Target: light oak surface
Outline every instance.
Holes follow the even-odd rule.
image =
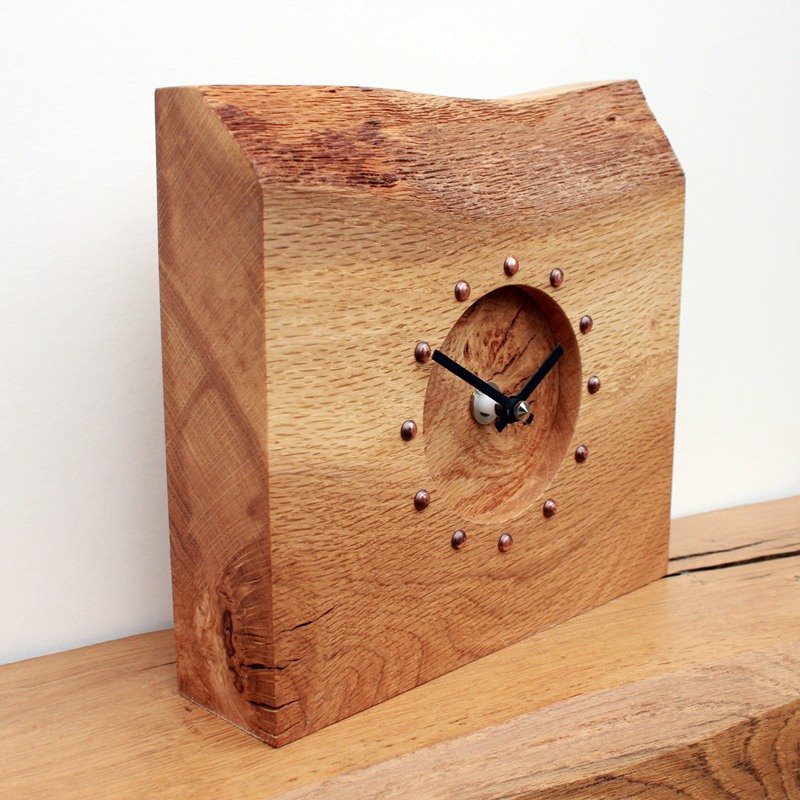
[[[800,798],[798,743],[800,732],[800,497],[674,521],[669,576],[275,751],[177,695],[171,630],[149,634],[5,666],[0,669],[0,795],[4,798],[392,798],[600,798],[705,799]]]
[[[684,188],[682,169],[635,81],[620,81],[497,100],[460,99],[354,87],[206,87],[162,89],[157,94],[159,226],[169,498],[179,687],[183,693],[274,745],[284,744],[663,576],[666,567],[674,419]],[[538,300],[511,333],[498,328],[503,315],[487,314],[466,341],[455,332],[448,341],[511,392],[557,337],[568,352],[531,401],[540,420],[494,437],[470,418],[471,387],[412,357],[420,339],[440,348],[472,302],[512,286]],[[416,420],[420,434],[406,443],[398,435],[404,419]],[[469,302],[458,302],[453,287],[463,278],[473,287]],[[455,553],[449,545],[454,529],[467,530],[467,546]],[[432,499],[425,511],[415,510],[412,498],[423,487]],[[504,531],[514,535],[514,548],[501,556],[496,543]],[[603,380],[601,392],[589,396],[585,383],[595,373]],[[510,278],[501,265],[513,253],[521,268]],[[589,313],[595,320],[591,333],[579,333],[579,319]],[[577,464],[572,454],[583,443],[590,449],[587,463]],[[541,505],[550,496],[559,513],[545,520]],[[549,284],[554,267],[565,272],[561,287]]]

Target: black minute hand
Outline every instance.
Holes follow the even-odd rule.
[[[562,345],[558,344],[532,377],[518,394],[510,398],[511,406],[516,409],[517,405],[526,401],[556,364],[563,354],[563,350]],[[498,418],[495,423],[497,431],[501,431],[514,420],[509,414],[504,417]]]
[[[434,361],[447,369],[461,379],[492,399],[499,404],[505,409],[509,407],[512,399],[507,397],[497,389],[481,379],[447,356],[438,350],[434,350],[432,356]]]

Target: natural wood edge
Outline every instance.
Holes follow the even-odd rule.
[[[572,84],[497,98],[461,98],[374,87],[307,85],[205,85],[197,87],[252,162],[269,197],[279,197],[275,190],[330,195],[390,204],[401,203],[428,214],[446,214],[454,222],[479,216],[483,220],[491,207],[493,226],[513,226],[531,213],[540,231],[553,224],[570,227],[573,213],[585,219],[588,209],[607,210],[617,199],[629,204],[654,192],[678,188],[683,196],[684,176],[679,161],[653,115],[637,80],[627,79]],[[485,159],[486,148],[475,149],[474,140],[486,136],[486,124],[493,123],[491,151],[504,152],[513,168],[507,180],[499,181],[495,158]],[[535,195],[507,192],[512,175],[535,177],[539,191]],[[520,146],[525,125],[536,130],[536,147]],[[442,169],[428,170],[431,158],[444,161]],[[588,171],[594,175],[589,185],[580,180]],[[279,155],[291,150],[292,160]]]
[[[564,94],[594,90],[613,85],[628,84],[639,87],[638,81],[631,79],[579,82],[509,95],[499,98],[493,101],[498,103],[536,101],[549,99]]]
[[[500,103],[547,99],[564,94],[605,87],[616,84],[639,84],[635,79],[610,79],[595,81],[581,81],[498,97],[465,97],[453,98],[449,96],[432,93],[420,93],[409,90],[359,85],[344,86],[321,84],[298,84],[250,85],[246,88],[255,89],[279,88],[286,90],[310,90],[329,91],[333,89],[350,89],[371,92],[389,92],[398,96],[428,97],[445,100],[454,100],[481,103]],[[218,90],[241,88],[242,84],[204,84],[191,87],[179,86],[165,87],[157,91],[191,88],[196,89],[202,92]]]

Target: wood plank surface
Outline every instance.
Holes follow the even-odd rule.
[[[243,798],[295,797],[534,798],[798,798],[798,738],[800,734],[800,548],[800,497],[673,522],[674,574],[278,750],[272,750],[177,695],[171,631],[149,634],[5,666],[0,672],[0,798],[74,797]],[[750,542],[760,558],[741,563],[741,551],[718,552]]]
[[[779,500],[700,514],[679,520],[672,527],[670,543],[670,574],[692,570],[707,570],[734,564],[751,563],[757,559],[770,559],[792,555],[800,546],[798,527],[797,498],[792,497]]]

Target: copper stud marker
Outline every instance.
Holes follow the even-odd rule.
[[[589,451],[587,446],[582,444],[577,447],[575,453],[575,461],[580,464],[585,462],[587,460]]]
[[[601,386],[601,382],[599,376],[593,375],[588,379],[587,386],[588,392],[591,394],[595,394],[600,390]]]
[[[581,333],[585,334],[592,330],[593,325],[593,321],[592,317],[588,315],[585,315],[581,317],[579,325]]]
[[[431,357],[432,351],[430,346],[427,342],[421,341],[415,347],[414,355],[417,362],[421,364],[426,363]]]
[[[455,286],[454,293],[457,300],[462,302],[468,299],[471,292],[471,288],[468,282],[464,280],[459,280]]]
[[[564,279],[564,274],[562,270],[558,268],[556,268],[551,271],[549,279],[552,287],[556,288],[560,287],[563,283]]]
[[[509,551],[513,545],[513,539],[510,533],[504,533],[500,535],[498,542],[498,548],[501,553],[504,553]]]
[[[467,535],[464,530],[458,528],[453,534],[451,540],[451,545],[453,549],[458,550],[462,548],[466,542],[467,538]]]
[[[414,499],[414,506],[419,511],[424,510],[430,504],[430,494],[426,489],[421,489],[416,492]]]
[[[415,437],[417,433],[417,424],[412,420],[407,420],[402,423],[401,430],[401,438],[405,441],[409,441]]]
[[[511,277],[517,273],[519,269],[519,263],[516,257],[509,255],[505,260],[503,266],[506,276]]]
[[[550,498],[551,499],[547,499],[543,505],[543,514],[546,518],[550,518],[554,516],[557,510],[557,505],[554,499]]]

